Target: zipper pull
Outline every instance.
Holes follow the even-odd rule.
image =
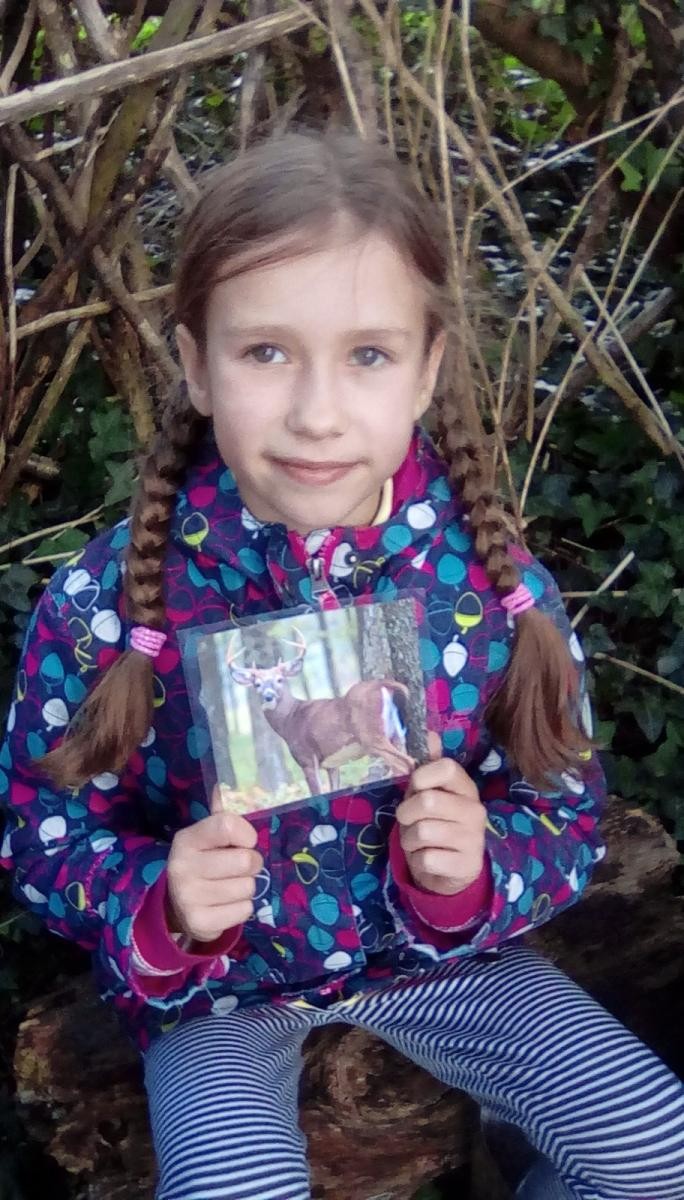
[[[312,598],[324,610],[340,608],[340,603],[325,573],[322,555],[318,553],[311,556],[308,562],[309,572],[312,583]]]
[[[319,553],[311,557],[309,561],[309,571],[312,582],[312,592],[315,599],[319,601],[325,592],[332,592],[329,583],[325,574],[322,556]]]

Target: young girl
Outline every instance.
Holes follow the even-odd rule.
[[[441,456],[418,425],[432,398],[447,336],[445,239],[434,212],[389,151],[346,134],[297,134],[264,143],[215,173],[188,223],[176,281],[177,334],[188,393],[169,403],[144,467],[131,518],[99,537],[54,577],[31,622],[1,760],[8,818],[2,862],[14,868],[16,893],[56,931],[90,949],[102,996],[114,1004],[143,1051],[163,1200],[309,1198],[305,1142],[297,1126],[297,1090],[303,1040],[312,1028],[337,1021],[371,1030],[440,1079],[473,1095],[494,1118],[522,1128],[540,1154],[517,1194],[542,1200],[666,1200],[684,1198],[684,1089],[660,1062],[560,972],[512,939],[576,901],[602,851],[597,825],[604,783],[592,746],[579,647],[550,574],[510,541],[504,521],[453,403],[441,406]],[[201,732],[194,728],[178,650],[180,630],[305,604],[331,606],[371,592],[387,600],[404,588],[423,593],[430,634],[423,643],[432,757],[402,783],[375,784],[365,795],[327,797],[249,820],[223,811],[203,790]],[[315,880],[325,881],[326,914],[317,907]]]

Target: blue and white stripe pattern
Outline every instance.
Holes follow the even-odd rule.
[[[560,971],[526,947],[507,945],[499,951],[458,964],[444,963],[424,973],[418,981],[404,980],[319,1007],[302,1001],[240,1010],[225,1015],[199,1018],[156,1040],[145,1057],[146,1079],[160,1177],[157,1200],[310,1200],[305,1141],[298,1127],[297,1102],[302,1043],[311,1028],[338,1022],[370,1030],[446,1084],[466,1091],[498,1119],[516,1124],[557,1170],[556,1184],[548,1182],[520,1191],[529,1200],[564,1195],[573,1200],[684,1200],[684,1087],[648,1049]]]

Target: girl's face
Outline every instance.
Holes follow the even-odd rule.
[[[406,264],[386,237],[374,232],[359,238],[342,238],[328,248],[250,271],[215,286],[208,301],[206,351],[202,354],[186,326],[177,327],[178,342],[193,406],[212,419],[219,452],[234,475],[244,503],[259,521],[278,521],[303,534],[337,525],[360,525],[372,522],[384,482],[395,473],[407,452],[414,423],[428,408],[443,350],[442,334],[425,354],[425,296],[418,273]]]

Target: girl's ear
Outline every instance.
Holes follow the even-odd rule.
[[[175,327],[175,334],[191,403],[198,413],[205,417],[211,415],[211,400],[207,382],[206,371],[200,351],[192,334],[185,325],[180,324]]]
[[[446,342],[446,334],[445,330],[440,330],[435,336],[428,352],[423,377],[423,384],[416,403],[415,419],[422,417],[429,407],[436,386],[439,369],[444,353]]]

